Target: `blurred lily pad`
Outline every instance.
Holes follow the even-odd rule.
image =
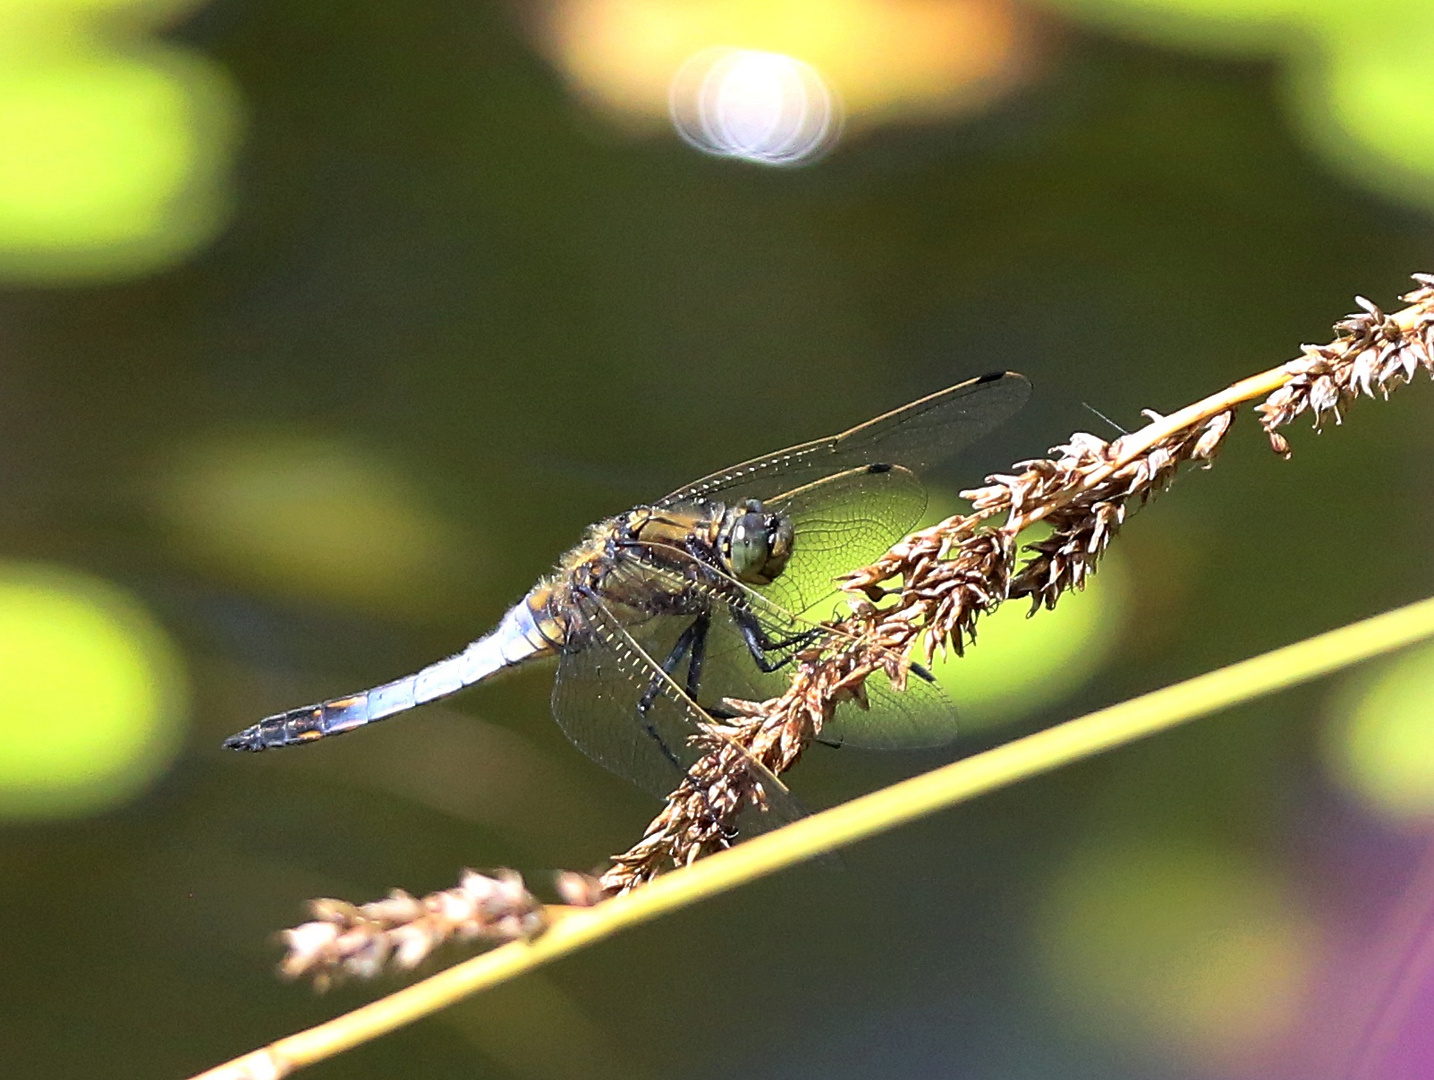
[[[135,798],[166,770],[178,750],[188,692],[183,666],[170,638],[135,597],[112,584],[77,571],[52,565],[0,563],[0,815],[11,817],[68,816],[101,811]]]
[[[113,0],[29,0],[24,4],[0,3],[0,39],[5,41],[5,63],[0,69],[0,276],[35,283],[110,279],[152,272],[182,259],[217,233],[229,216],[228,165],[238,126],[239,104],[225,71],[197,53],[135,33],[137,28],[171,18],[192,4],[174,0],[162,3]],[[124,17],[125,33],[115,32],[115,15]]]
[[[1434,709],[1431,705],[1431,689],[1434,685],[1434,647],[1415,648],[1348,681],[1331,699],[1323,744],[1331,772],[1368,807],[1383,817],[1402,822],[1434,820]]]
[[[171,452],[161,467],[155,486],[158,512],[183,555],[211,570],[275,593],[399,615],[419,614],[446,607],[446,578],[469,545],[461,545],[456,528],[425,505],[415,483],[396,467],[343,441],[259,430],[219,435]]]
[[[1369,189],[1426,208],[1434,204],[1434,112],[1428,108],[1424,92],[1434,74],[1434,19],[1409,17],[1414,9],[1395,0],[1323,0],[1299,3],[1294,0],[1047,0],[1068,16],[1151,40],[1219,53],[1279,57],[1285,62],[1288,99],[1294,119],[1330,169],[1347,174]]]
[[[1207,843],[1136,840],[1105,843],[1079,853],[1052,884],[1039,910],[1039,963],[1050,992],[1073,1024],[1102,1040],[1146,1046],[1153,1060],[1168,1061],[1173,1054],[1205,1073],[1214,1063],[1219,1075],[1254,1075],[1245,1071],[1285,1037],[1297,1022],[1321,953],[1321,928],[1262,863]]]

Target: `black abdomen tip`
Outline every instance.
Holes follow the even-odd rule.
[[[256,726],[227,737],[222,744],[224,749],[254,752],[265,750],[266,746]]]

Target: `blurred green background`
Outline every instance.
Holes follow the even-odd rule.
[[[527,671],[348,738],[261,758],[220,753],[219,739],[265,714],[414,671],[486,630],[592,521],[736,459],[836,430],[976,373],[1009,366],[1031,376],[1037,396],[1025,413],[933,481],[933,504],[1080,429],[1113,434],[1087,405],[1127,427],[1292,356],[1365,294],[1390,307],[1413,271],[1434,271],[1434,23],[1392,3],[1181,0],[556,0],[544,5],[0,0],[0,1036],[6,1077],[182,1076],[375,996],[398,979],[316,995],[275,979],[272,931],[300,920],[304,898],[447,888],[461,867],[590,868],[636,839],[655,804],[569,747],[548,715],[549,672]],[[845,853],[842,870],[800,869],[642,929],[312,1070],[317,1077],[960,1077],[975,1080],[1333,1077],[1362,1054],[1368,1078],[1430,1075],[1434,978],[1420,949],[1434,894],[1428,649],[1239,710],[965,806]],[[807,804],[822,807],[1001,740],[1429,593],[1434,393],[1419,384],[1319,435],[1297,430],[1288,464],[1243,419],[1221,460],[1133,517],[1093,587],[1054,613],[1000,612],[971,656],[943,672],[966,716],[963,740],[940,752],[899,755],[813,750],[790,780]],[[805,168],[776,168],[699,153],[667,121],[667,87],[687,57],[720,45],[805,60],[845,105],[845,126]]]

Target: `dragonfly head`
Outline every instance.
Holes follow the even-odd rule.
[[[732,574],[742,582],[759,585],[769,584],[782,573],[792,553],[794,538],[792,519],[784,515],[767,513],[759,500],[749,500],[729,511],[722,533],[721,554]]]

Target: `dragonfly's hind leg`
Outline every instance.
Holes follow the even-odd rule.
[[[695,697],[695,688],[704,656],[707,633],[710,623],[710,616],[704,613],[696,618],[682,633],[661,665],[661,671],[653,674],[646,689],[637,704],[638,718],[644,730],[680,775],[686,775],[687,769],[657,729],[648,719],[648,714],[659,697],[671,681],[675,681],[674,675],[686,657],[690,657],[686,688],[689,695]]]
[[[704,613],[697,616],[682,633],[661,665],[661,674],[654,673],[638,704],[639,712],[645,714],[651,707],[669,680],[675,681],[675,673],[681,665],[684,658],[691,655],[684,689],[689,697],[696,700],[705,653],[705,647],[711,620],[709,614]]]
[[[711,620],[710,614],[705,612],[696,617],[682,633],[661,665],[662,675],[654,674],[637,707],[644,729],[680,774],[685,776],[690,773],[654,726],[646,720],[646,716],[669,681],[676,681],[675,676],[684,658],[688,659],[687,675],[682,688],[699,711],[714,718],[728,718],[734,715],[727,710],[719,710],[696,705]],[[707,793],[699,788],[699,793],[708,811],[710,821],[719,827],[722,846],[730,846],[739,833],[735,826],[724,823],[718,811],[708,802]]]
[[[701,674],[705,659],[705,651],[710,625],[710,614],[704,613],[698,617],[688,629],[693,636],[690,646],[690,657],[685,688],[688,697],[696,703],[700,686]]]

